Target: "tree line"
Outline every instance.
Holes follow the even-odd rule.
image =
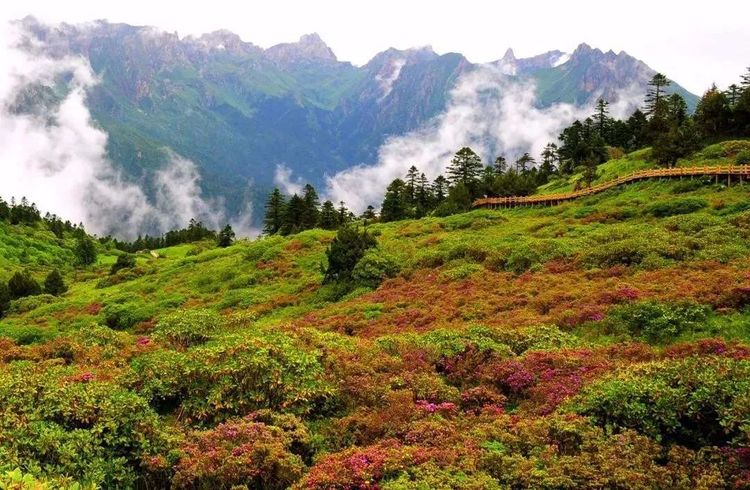
[[[86,234],[83,224],[74,224],[67,220],[65,221],[53,214],[47,213],[42,216],[35,203],[29,203],[28,199],[24,196],[18,203],[13,196],[8,203],[0,197],[0,222],[4,222],[12,225],[32,225],[42,222],[48,229],[54,233],[56,237],[62,239],[66,231],[76,237],[85,236]]]
[[[387,186],[378,217],[373,206],[369,206],[360,218],[386,222],[432,215],[443,216],[468,210],[476,198],[529,195],[554,176],[582,173],[582,180],[577,185],[590,185],[597,176],[597,166],[615,155],[651,147],[653,159],[663,166],[674,166],[678,160],[698,150],[704,145],[728,138],[750,136],[750,67],[738,83],[721,92],[714,84],[701,98],[694,114],[690,115],[684,98],[679,93],[669,93],[671,81],[659,72],[651,78],[642,106],[624,120],[611,117],[608,102],[602,98],[598,100],[593,114],[582,121],[578,120],[562,130],[557,142],[547,143],[537,160],[527,152],[510,163],[504,155],[497,156],[492,164],[486,166],[471,148],[463,147],[454,156],[446,169],[446,175],[439,175],[430,181],[416,166],[411,166],[403,178],[396,178]],[[264,233],[286,235],[313,228],[336,229],[354,220],[355,216],[341,202],[338,210],[330,200],[321,204],[313,185],[307,184],[300,195],[284,196],[278,188],[271,193],[265,206]]]
[[[560,163],[559,174],[571,174],[583,168],[584,182],[588,184],[595,178],[595,167],[608,159],[608,148],[617,148],[629,152],[648,147],[652,147],[652,158],[659,164],[670,167],[675,165],[678,160],[696,151],[705,145],[729,138],[750,136],[750,67],[737,84],[732,84],[726,91],[721,91],[714,85],[704,93],[697,106],[694,114],[690,115],[684,98],[677,93],[668,93],[671,82],[664,74],[656,73],[650,81],[642,109],[637,109],[625,121],[609,117],[608,102],[602,99],[597,102],[594,114],[583,121],[578,120],[563,130],[559,137],[560,147],[555,149]]]

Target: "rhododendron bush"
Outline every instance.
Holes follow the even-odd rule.
[[[745,188],[651,181],[554,207],[475,211],[450,217],[368,224],[368,235],[376,239],[342,285],[333,278],[323,283],[327,248],[336,232],[312,229],[289,237],[271,236],[218,248],[211,242],[182,244],[151,254],[136,254],[136,273],[108,275],[117,254],[99,242],[101,265],[60,267],[69,291],[61,295],[13,302],[0,322],[0,488],[369,489],[693,489],[750,488],[750,229]],[[43,262],[30,274],[47,273]],[[54,246],[66,248],[66,236]]]

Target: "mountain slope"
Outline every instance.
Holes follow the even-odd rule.
[[[313,229],[290,237],[274,236],[220,248],[206,241],[138,254],[135,266],[109,274],[114,255],[101,247],[102,261],[93,267],[61,266],[70,289],[63,296],[33,296],[13,301],[8,315],[0,320],[0,428],[0,483],[15,469],[62,489],[74,481],[102,487],[223,487],[273,484],[317,490],[335,487],[428,488],[544,488],[571,482],[577,488],[629,487],[668,488],[678,481],[690,488],[731,488],[746,485],[750,376],[749,215],[746,188],[696,180],[640,183],[555,207],[473,211],[462,215],[370,225],[379,245],[368,253],[354,290],[322,283],[321,263],[334,232]],[[0,246],[26,236],[46,240],[40,229],[0,226]],[[29,267],[39,279],[54,265],[22,258],[3,274]],[[628,157],[637,165],[647,165],[638,153]]]
[[[87,103],[97,124],[108,133],[108,153],[129,177],[148,183],[154,170],[165,164],[171,150],[194,161],[199,167],[207,194],[226,198],[229,210],[238,212],[248,200],[258,205],[274,179],[277,165],[284,165],[303,180],[321,186],[325,177],[356,164],[375,162],[378,148],[391,136],[401,135],[420,128],[444,110],[457,81],[477,67],[457,53],[438,55],[429,48],[383,51],[361,68],[339,60],[317,34],[303,36],[299,41],[262,49],[226,31],[185,38],[151,28],[101,22],[85,25],[46,26],[30,18],[20,22],[46,53],[59,57],[70,53],[85,58],[102,81],[89,90]],[[641,96],[653,70],[625,53],[602,52],[583,44],[570,57],[557,50],[527,59],[516,59],[511,50],[495,64],[518,83],[534,82],[538,89],[538,106],[543,107],[562,102],[586,106],[602,95],[614,101],[624,93],[629,107]],[[675,86],[694,107],[696,97]]]

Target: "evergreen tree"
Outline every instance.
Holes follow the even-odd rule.
[[[297,233],[302,230],[302,218],[305,208],[305,204],[303,199],[299,195],[295,193],[289,200],[285,208],[284,216],[284,220],[281,231],[282,234],[287,235]]]
[[[8,286],[5,282],[0,282],[0,318],[2,318],[7,311],[10,305],[12,298],[10,290]]]
[[[136,265],[136,259],[134,255],[128,253],[124,253],[119,255],[115,263],[111,266],[110,271],[110,275],[116,274],[119,270],[126,269],[133,269]]]
[[[64,282],[63,278],[58,269],[53,269],[46,277],[44,283],[44,293],[50,294],[54,296],[58,296],[63,294],[67,291],[67,287]]]
[[[417,181],[416,195],[415,196],[417,212],[416,213],[418,218],[426,215],[431,205],[432,197],[429,181],[424,173],[421,173]]]
[[[86,266],[87,265],[91,265],[95,263],[97,259],[97,251],[94,242],[86,236],[78,239],[76,244],[75,253],[79,264]]]
[[[495,159],[493,167],[496,174],[501,175],[507,170],[507,161],[505,157],[501,155]]]
[[[329,230],[333,230],[337,228],[339,224],[338,214],[333,204],[329,199],[323,203],[320,214],[319,221],[319,226],[324,229]]]
[[[720,92],[714,84],[703,96],[697,105],[694,117],[697,129],[703,138],[712,141],[717,139],[727,134],[728,130],[731,126],[731,109],[726,95],[721,90]]]
[[[628,119],[626,123],[630,137],[629,138],[629,143],[626,148],[631,151],[642,148],[648,145],[648,121],[646,115],[638,108]]]
[[[649,87],[646,94],[645,103],[645,113],[651,117],[657,116],[665,97],[665,90],[671,83],[667,77],[660,73],[656,73],[648,83]]]
[[[234,241],[236,235],[232,228],[230,224],[226,224],[226,225],[221,231],[218,236],[217,241],[218,246],[225,248],[231,245]]]
[[[8,283],[8,286],[10,293],[12,299],[16,299],[29,296],[38,295],[42,293],[42,289],[38,282],[26,271],[17,271],[11,278]]]
[[[516,169],[518,173],[523,174],[529,171],[532,166],[536,163],[533,157],[527,152],[520,157],[516,160]]]
[[[741,81],[740,85],[742,89],[743,92],[747,91],[750,87],[750,67],[748,67],[745,74],[741,75]]]
[[[596,128],[599,136],[603,139],[606,139],[606,135],[610,120],[608,116],[608,102],[601,97],[597,102],[595,113],[593,117],[596,124]]]
[[[692,120],[688,119],[680,126],[673,125],[668,131],[658,135],[653,144],[652,153],[657,162],[668,167],[673,167],[679,158],[682,158],[696,151],[700,148],[698,133]]]
[[[312,229],[317,225],[319,218],[319,199],[316,191],[312,185],[306,184],[304,188],[303,199],[304,203],[300,220],[301,229]]]
[[[381,208],[381,219],[383,222],[396,221],[408,218],[408,195],[405,182],[400,179],[395,179],[387,188]]]
[[[280,231],[284,223],[285,211],[285,198],[278,188],[275,188],[268,198],[265,208],[265,215],[263,232],[270,235],[277,233]]]
[[[433,182],[432,187],[432,193],[436,204],[442,203],[445,199],[447,195],[449,184],[446,178],[441,175],[438,175]]]
[[[324,283],[328,283],[336,281],[341,282],[348,281],[351,277],[353,269],[368,249],[376,246],[376,240],[364,230],[361,234],[358,228],[353,226],[342,226],[326,251],[326,255],[328,260],[328,266],[324,275]]]
[[[479,156],[472,150],[468,147],[463,147],[456,153],[447,169],[448,179],[452,185],[463,184],[470,192],[477,187],[483,169],[483,165]]]
[[[372,221],[378,218],[375,212],[375,208],[371,205],[368,205],[366,209],[362,214],[361,218],[367,221]]]
[[[346,206],[343,200],[339,202],[338,214],[338,218],[340,226],[344,226],[352,220],[353,215]]]
[[[728,88],[724,93],[727,98],[729,104],[731,108],[736,107],[742,93],[742,88],[736,84],[731,84]]]
[[[558,147],[553,143],[548,143],[545,147],[541,154],[542,160],[540,167],[540,174],[545,182],[556,170],[558,162]]]
[[[412,165],[407,172],[405,181],[406,185],[407,199],[409,204],[413,206],[416,202],[416,196],[419,176],[419,172],[416,166]]]
[[[670,124],[680,126],[684,123],[688,116],[687,109],[687,105],[683,97],[677,93],[672,93],[667,100],[668,109]]]

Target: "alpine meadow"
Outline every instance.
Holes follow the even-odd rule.
[[[590,5],[576,2],[552,25],[557,8],[541,2],[495,10],[471,0],[465,6],[361,2],[365,19],[334,0],[245,8],[220,0],[213,6],[133,3],[126,11],[113,4],[32,0],[0,23],[0,490],[188,489],[286,490],[750,489],[750,51],[750,35],[734,21],[679,5],[653,7],[676,16],[659,28],[693,51],[679,57],[650,22],[627,10],[602,31]],[[599,45],[629,46],[654,58],[655,69],[624,51],[603,50],[571,39],[571,29]],[[713,8],[747,20],[749,6],[721,0]],[[718,49],[706,21],[718,23],[735,48]],[[511,41],[519,47],[492,61],[472,61]],[[278,42],[283,34],[305,28],[298,42]],[[391,43],[423,47],[372,52]],[[342,62],[323,38],[355,60]],[[540,40],[553,49],[534,56]],[[256,35],[266,48],[244,40]],[[445,51],[453,43],[466,54]]]

